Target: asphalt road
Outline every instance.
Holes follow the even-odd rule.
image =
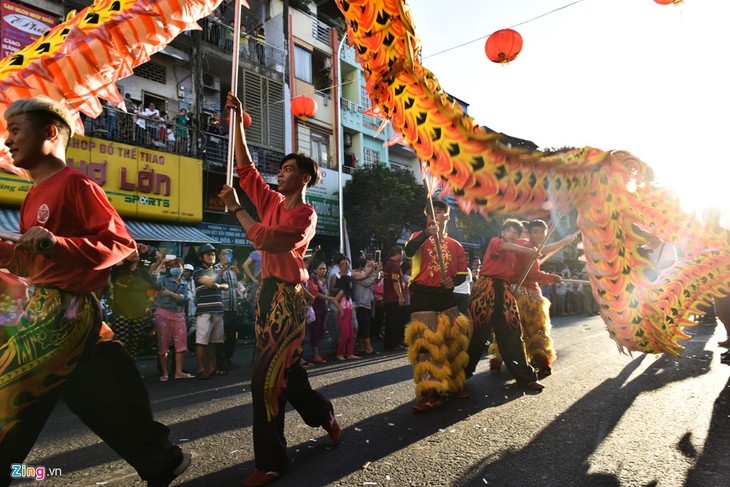
[[[286,433],[291,461],[290,470],[273,485],[282,486],[598,486],[727,486],[730,469],[730,367],[720,364],[717,342],[725,337],[721,326],[696,326],[682,358],[620,354],[598,317],[557,318],[553,326],[558,358],[544,391],[537,393],[517,387],[507,371],[492,376],[484,359],[467,385],[471,398],[450,400],[440,409],[427,414],[414,414],[412,372],[404,353],[391,353],[343,363],[330,363],[310,370],[311,384],[332,400],[343,431],[341,446],[332,448],[324,430],[307,427],[293,410],[287,413]],[[193,464],[174,486],[237,486],[253,467],[250,394],[250,346],[240,345],[236,359],[245,365],[228,376],[205,381],[180,380],[161,383],[156,380],[154,360],[142,359],[137,362],[148,384],[156,419],[171,427],[171,439],[193,453]],[[25,464],[61,469],[62,475],[44,480],[49,486],[143,486],[135,472],[60,403]],[[27,485],[35,482],[23,481],[12,485]]]

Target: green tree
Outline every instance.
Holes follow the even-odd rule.
[[[495,229],[493,224],[494,218],[486,218],[476,211],[473,211],[467,214],[457,208],[451,211],[459,237],[465,242],[476,243],[485,248],[489,238],[499,233],[494,233]]]
[[[353,252],[355,256],[359,250],[367,248],[372,244],[379,248],[387,249],[398,241],[404,228],[413,230],[422,228],[425,221],[423,211],[426,200],[426,192],[422,183],[416,180],[412,172],[405,169],[392,169],[380,164],[372,164],[356,170],[343,189],[344,208],[343,212],[347,222],[347,227]]]

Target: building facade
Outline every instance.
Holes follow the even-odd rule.
[[[68,151],[69,163],[99,182],[137,239],[182,255],[197,243],[210,242],[234,246],[243,255],[251,248],[240,225],[228,214],[217,195],[226,178],[228,121],[224,108],[225,97],[231,87],[234,11],[231,2],[223,2],[215,13],[199,21],[201,30],[185,32],[116,85],[125,98],[125,109],[106,105],[103,113],[94,119],[84,117],[85,136],[75,136]],[[238,94],[252,122],[246,133],[254,161],[266,181],[275,186],[279,163],[284,154],[301,151],[316,160],[323,170],[324,182],[307,196],[319,213],[318,243],[336,248],[341,230],[339,202],[342,187],[355,169],[371,163],[410,168],[420,179],[420,165],[410,149],[399,143],[388,144],[396,136],[390,126],[366,112],[371,108],[363,74],[352,49],[343,42],[344,23],[333,1],[318,9],[314,1],[248,0],[251,9],[242,9],[239,45]],[[0,189],[0,228],[17,232],[17,208],[32,183],[6,174]],[[9,2],[62,21],[71,10],[81,10],[93,2],[82,0],[38,0]],[[304,120],[291,114],[290,103],[295,96],[309,96],[319,105],[315,115]]]

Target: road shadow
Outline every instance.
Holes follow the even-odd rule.
[[[694,466],[688,473],[685,483],[685,487],[725,487],[730,481],[730,382],[729,380],[715,401],[707,439],[697,461]]]
[[[675,358],[665,354],[649,365],[645,371],[627,383],[628,379],[648,356],[641,355],[634,359],[615,377],[599,384],[546,427],[525,448],[506,452],[494,461],[488,459],[471,474],[457,482],[461,486],[482,486],[486,482],[506,487],[522,487],[526,485],[539,485],[543,487],[571,485],[589,485],[593,487],[612,487],[621,485],[619,479],[612,474],[588,472],[590,466],[588,459],[611,433],[623,416],[640,394],[661,388],[671,383],[702,375],[709,371],[708,364],[712,356],[712,350],[704,350],[705,342],[697,341],[687,341],[685,355],[697,359],[678,367]],[[688,457],[692,454],[691,438],[685,438],[676,447]],[[646,478],[646,486],[657,485],[657,480]],[[696,329],[688,331],[696,335],[706,333]],[[541,468],[528,468],[538,464]],[[728,423],[725,415],[725,428]]]
[[[640,375],[625,385],[626,381],[646,357],[642,355],[631,361],[615,378],[604,381],[551,423],[523,449],[507,452],[496,459],[485,459],[470,476],[460,479],[454,486],[484,485],[484,479],[492,485],[508,486],[541,485],[573,485],[618,486],[618,479],[610,475],[588,473],[588,458],[619,422],[623,414],[642,392],[660,388],[670,383],[706,373],[699,368],[676,367],[675,359],[665,356],[655,361]],[[350,424],[343,424],[343,445],[332,449],[323,431],[315,433],[316,439],[291,444],[288,450],[291,460],[289,471],[276,485],[318,486],[334,483],[360,469],[368,462],[375,462],[427,438],[431,441],[447,441],[447,435],[440,436],[435,433],[446,431],[470,416],[521,398],[527,391],[516,387],[509,373],[492,376],[481,371],[466,383],[473,396],[467,400],[450,400],[444,407],[425,416],[412,414],[410,401]],[[165,387],[174,384],[157,382],[150,386],[156,417],[160,412],[188,406],[206,408],[212,400],[241,395],[240,405],[178,422],[170,426],[172,440],[183,438],[198,440],[217,435],[236,435],[249,452],[251,439],[249,429],[252,423],[249,385],[250,367],[244,366],[229,376],[208,381],[183,380],[172,399],[164,396],[173,390]],[[403,362],[404,354],[384,354],[371,358],[312,369],[309,374],[312,378],[349,368],[356,372],[357,380],[343,379],[317,388],[329,399],[342,398],[412,379],[412,368]],[[73,471],[63,468],[65,474],[119,460],[119,456],[102,442],[60,454],[37,458],[34,463],[55,466],[74,465]],[[729,451],[727,435],[713,443],[708,440],[686,485],[691,487],[715,485],[706,483],[706,471],[727,472],[728,458],[716,452]],[[233,465],[222,465],[215,471],[178,484],[188,486],[238,485],[254,465],[251,456],[242,452]],[[72,428],[79,428],[79,420],[69,413],[59,422],[49,422],[44,433],[61,438]],[[716,405],[711,428],[727,431],[728,399],[727,388]],[[701,349],[705,344],[689,341],[686,352],[709,362],[712,352]],[[391,368],[359,376],[357,372],[376,361],[383,363],[394,362]],[[693,455],[691,437],[676,446],[688,456]],[[289,406],[287,413],[288,421],[302,422]],[[533,471],[526,467],[532,464],[552,466],[547,470]],[[551,478],[561,478],[561,484],[549,482]],[[342,449],[347,449],[346,461],[342,461]],[[555,461],[556,451],[561,453],[559,462]]]
[[[289,446],[290,465],[287,473],[276,482],[277,486],[317,487],[337,482],[370,463],[375,463],[428,437],[430,441],[449,442],[449,434],[437,435],[446,432],[470,416],[491,408],[498,408],[509,402],[537,393],[518,387],[509,374],[501,374],[495,377],[487,373],[479,373],[469,380],[468,390],[475,391],[469,399],[449,399],[442,408],[432,411],[428,415],[414,414],[411,408],[414,401],[400,404],[392,409],[368,417],[354,423],[343,424],[342,443],[337,447],[332,447],[327,437],[321,435],[314,441],[301,442]],[[255,467],[252,459],[243,464],[225,468],[180,484],[187,487],[201,487],[213,485],[233,485]],[[359,381],[376,384],[367,388],[380,387],[384,384],[403,381],[404,374],[412,378],[411,365],[370,374],[368,380]],[[351,381],[340,381],[318,389],[328,397],[343,397],[352,393]],[[288,408],[287,415],[297,421],[296,412]]]

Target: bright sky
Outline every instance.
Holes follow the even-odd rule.
[[[498,131],[535,142],[541,148],[588,145],[606,150],[621,149],[630,151],[654,168],[658,181],[674,189],[687,210],[699,210],[710,204],[723,208],[722,223],[730,228],[730,47],[730,0],[686,0],[683,4],[663,6],[651,0],[409,0],[417,34],[423,45],[423,64],[435,74],[444,90],[470,104],[469,113],[480,123]],[[455,47],[488,35],[496,30],[508,28],[572,3],[567,7],[514,28],[524,39],[523,50],[516,60],[505,66],[490,62],[483,51],[486,37],[462,47]]]

